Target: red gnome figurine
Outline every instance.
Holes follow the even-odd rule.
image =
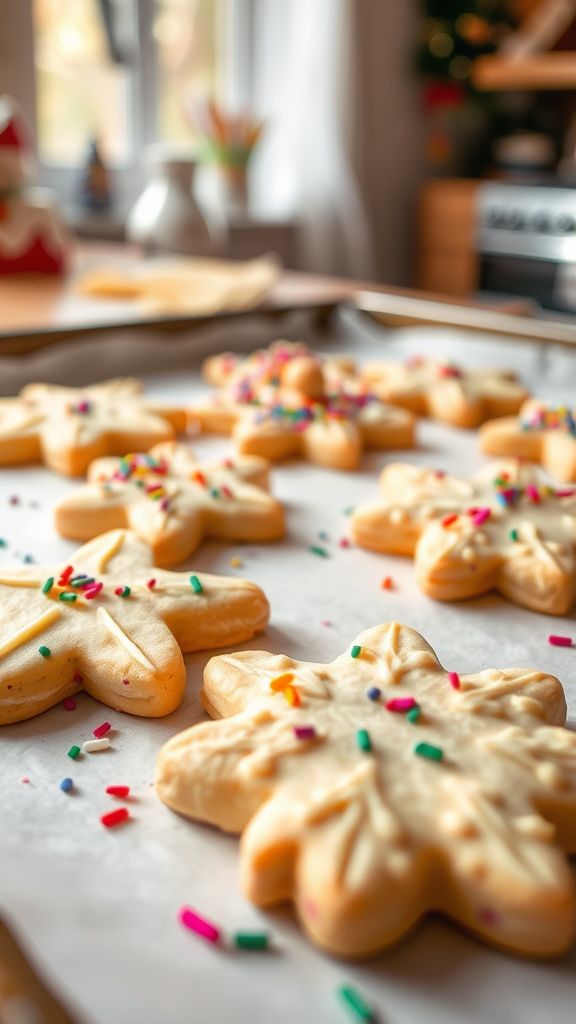
[[[47,190],[28,187],[26,182],[29,166],[32,162],[31,149],[26,122],[17,104],[9,97],[0,95],[0,274],[33,273],[53,274],[64,272],[67,237],[53,202],[53,194]]]

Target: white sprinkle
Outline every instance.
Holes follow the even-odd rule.
[[[407,514],[406,510],[399,508],[392,508],[389,513],[389,520],[391,524],[395,525],[399,525],[407,519]]]
[[[83,743],[82,749],[84,753],[97,752],[107,749],[111,746],[111,742],[109,738],[105,737],[104,738],[89,740]]]
[[[474,549],[470,545],[463,548],[461,554],[462,558],[465,562],[470,563],[474,561],[476,556]]]

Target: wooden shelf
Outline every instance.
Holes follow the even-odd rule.
[[[489,91],[510,90],[576,90],[576,52],[568,51],[560,51],[515,59],[496,56],[479,57],[474,63],[472,77],[474,86],[478,89]]]

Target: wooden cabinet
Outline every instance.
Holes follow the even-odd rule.
[[[457,179],[439,179],[426,182],[421,193],[419,222],[416,285],[420,289],[454,297],[467,297],[477,289],[479,281],[479,265],[474,243],[475,221],[475,199],[479,183],[473,180]]]

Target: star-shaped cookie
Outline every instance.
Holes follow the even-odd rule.
[[[200,463],[189,448],[173,441],[151,448],[149,453],[130,454],[121,459],[109,458],[97,460],[89,467],[87,484],[64,496],[55,507],[55,527],[64,536],[85,541],[108,529],[126,526],[151,545],[155,564],[162,566],[172,565],[189,557],[205,537],[234,541],[262,542],[280,539],[286,531],[282,506],[265,491],[268,485],[268,463],[254,456],[208,464]]]
[[[174,737],[161,751],[157,771],[157,794],[175,811],[241,835],[242,886],[250,899],[264,906],[291,899],[311,939],[331,952],[347,956],[367,955],[400,939],[430,910],[443,912],[490,943],[516,952],[547,956],[562,952],[575,936],[576,908],[574,882],[562,851],[576,850],[576,735],[563,728],[566,708],[562,687],[556,678],[525,668],[491,669],[467,676],[445,671],[422,636],[394,622],[361,632],[349,649],[330,664],[300,663],[282,655],[251,651],[211,658],[204,673],[203,701],[210,715],[226,720],[199,724]]]
[[[347,357],[332,355],[320,355],[310,348],[305,342],[299,341],[294,342],[280,339],[274,342],[266,349],[260,349],[247,355],[231,352],[227,352],[207,358],[202,365],[202,375],[212,386],[220,388],[242,383],[249,386],[253,393],[264,387],[271,386],[280,387],[289,365],[296,359],[311,359],[322,365],[324,372],[332,379],[336,379],[343,374],[354,374],[356,367],[355,362]]]
[[[183,409],[161,407],[144,398],[140,382],[133,379],[117,379],[78,389],[45,384],[31,384],[25,387],[17,398],[0,399],[0,466],[43,462],[52,469],[69,476],[82,476],[92,460],[103,455],[120,455],[127,451],[147,449],[154,444],[173,439],[174,433],[186,429],[186,415]]]
[[[385,449],[414,447],[414,419],[411,413],[380,401],[353,377],[344,373],[332,373],[315,356],[297,356],[288,361],[281,377],[281,383],[256,384],[243,377],[235,378],[232,386],[215,392],[204,401],[195,403],[192,411],[204,430],[231,433],[239,453],[257,455],[274,461],[295,455],[316,464],[346,470],[357,469],[364,448]]]
[[[479,436],[481,450],[492,455],[524,458],[541,463],[553,477],[563,482],[576,482],[576,409],[556,402],[529,400],[523,404],[518,417],[505,417],[488,422],[482,427]]]
[[[414,357],[403,362],[385,361],[370,362],[362,368],[362,377],[374,393],[384,400],[410,410],[417,415],[426,416],[463,428],[473,428],[493,417],[515,414],[529,394],[512,372],[488,369],[465,369],[451,362],[444,363],[419,357]]]
[[[550,488],[537,467],[504,461],[491,464],[467,481],[422,467],[400,464],[386,466],[381,475],[381,499],[357,507],[351,519],[352,538],[359,546],[388,553],[414,555],[418,584],[428,596],[449,602],[482,594],[494,588],[523,607],[560,616],[569,611],[576,597],[576,489]]]
[[[152,718],[168,714],[179,705],[187,683],[183,653],[244,642],[266,626],[270,610],[264,593],[253,583],[237,578],[153,570],[149,545],[128,531],[118,529],[99,536],[76,551],[67,563],[49,567],[30,566],[0,572],[0,725],[28,719],[82,689],[114,709]]]

